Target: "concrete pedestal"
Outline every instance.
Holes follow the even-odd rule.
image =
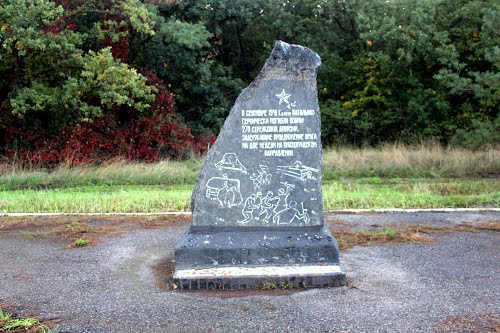
[[[336,286],[345,285],[345,276],[340,269],[337,242],[326,228],[318,226],[313,227],[265,228],[252,227],[200,228],[192,227],[175,250],[176,266],[174,281],[181,288],[196,289],[219,288],[227,289],[285,287],[315,287]]]

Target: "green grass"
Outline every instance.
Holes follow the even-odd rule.
[[[388,229],[386,230],[380,231],[380,234],[383,235],[390,237],[395,237],[399,234],[398,233],[396,230],[392,229]]]
[[[11,333],[24,332],[49,333],[53,332],[49,327],[41,323],[38,319],[33,317],[21,318],[16,318],[8,313],[4,313],[0,306],[0,332],[13,332]]]
[[[343,209],[355,209],[360,208],[364,209],[387,208],[447,208],[500,207],[500,182],[493,180],[474,180],[460,179],[438,180],[421,178],[405,180],[397,179],[388,179],[383,183],[373,183],[360,179],[328,182],[323,186],[324,206],[326,210]]]
[[[175,211],[188,211],[193,186],[184,185],[176,186],[100,186],[91,186],[45,190],[28,190],[6,191],[0,192],[0,213],[23,212],[49,212],[72,213],[117,212],[152,212]]]
[[[434,143],[415,146],[390,145],[377,148],[354,148],[328,149],[324,151],[323,178],[324,210],[346,209],[403,208],[423,208],[500,207],[500,150],[496,148],[479,152],[453,148],[446,148]],[[201,157],[184,161],[167,161],[151,164],[116,161],[99,166],[88,167],[62,166],[53,170],[36,170],[24,169],[16,165],[0,164],[0,213],[27,212],[91,213],[122,212],[150,212],[189,211],[191,193],[202,162]]]
[[[347,209],[401,208],[484,207],[500,207],[500,182],[495,180],[479,179],[475,180],[459,179],[444,180],[422,179],[386,179],[374,182],[371,178],[363,179],[345,179],[341,181],[326,181],[323,186],[324,210]],[[27,212],[93,213],[122,212],[152,212],[189,211],[193,185],[159,186],[105,186],[104,185],[44,190],[21,190],[0,192],[0,213]]]
[[[84,247],[88,245],[89,243],[89,241],[85,239],[78,239],[74,241],[74,244],[78,247]]]

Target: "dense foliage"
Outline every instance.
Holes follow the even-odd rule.
[[[323,123],[322,136],[323,144],[376,144],[386,141],[403,141],[409,143],[431,138],[475,148],[498,142],[500,137],[499,91],[500,43],[499,31],[500,7],[497,2],[485,0],[418,0],[375,0],[371,1],[351,0],[244,0],[240,1],[207,0],[203,1],[182,1],[163,7],[167,16],[177,16],[188,22],[202,21],[212,34],[213,53],[219,62],[232,69],[234,74],[248,82],[256,75],[276,39],[307,46],[319,53],[323,60],[318,83]]]
[[[136,0],[84,1],[60,0],[5,0],[0,8],[0,98],[0,140],[3,155],[36,165],[49,166],[63,162],[74,163],[98,162],[115,157],[153,161],[163,158],[181,158],[207,149],[210,138],[206,135],[199,135],[195,138],[181,116],[176,112],[173,94],[167,89],[165,79],[154,74],[146,51],[177,36],[178,31],[160,16],[156,7]],[[187,31],[189,26],[201,32],[192,36],[191,48],[202,48],[209,36],[202,26],[185,23]]]
[[[164,1],[114,0],[1,0],[0,7],[0,146],[2,155],[40,165],[102,161],[116,156],[153,161],[162,158],[181,158],[206,149],[221,125],[239,91],[255,77],[277,39],[310,47],[321,55],[323,63],[319,73],[318,86],[322,116],[322,140],[325,145],[337,144],[372,145],[384,142],[401,141],[409,143],[431,138],[476,149],[500,142],[500,73],[500,4],[490,0],[375,0],[371,1],[351,0],[182,0]]]

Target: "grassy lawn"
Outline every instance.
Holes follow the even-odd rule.
[[[193,189],[193,185],[169,186],[159,186],[149,185],[139,186],[135,185],[125,186],[113,186],[100,185],[96,186],[85,186],[69,188],[37,190],[0,191],[0,212],[50,212],[73,213],[136,212],[189,211],[191,193]]]
[[[493,149],[485,152],[474,152],[456,149],[446,149],[438,145],[411,147],[393,145],[378,149],[358,149],[324,150],[323,189],[325,210],[345,209],[406,208],[421,208],[500,207],[500,150]],[[202,159],[192,159],[187,161],[171,161],[149,164],[116,162],[96,167],[72,167],[64,166],[51,171],[22,169],[11,165],[0,165],[0,213],[29,212],[94,213],[117,212],[152,212],[189,211],[191,194]]]
[[[422,178],[410,179],[386,179],[382,182],[371,183],[371,179],[362,179],[328,182],[323,186],[324,200],[324,206],[326,210],[363,208],[364,209],[389,208],[461,208],[484,207],[500,207],[500,182],[491,180],[448,179],[436,180]]]
[[[493,180],[472,180],[462,179],[446,180],[418,179],[386,179],[382,182],[373,182],[373,178],[336,181],[326,181],[323,186],[324,198],[324,209],[329,210],[352,208],[434,208],[449,207],[453,208],[464,207],[500,207],[500,182]],[[98,185],[38,190],[31,189],[0,192],[0,212],[6,213],[21,212],[101,213],[110,212],[148,212],[189,211],[191,194],[194,185],[173,185],[169,186],[153,185],[119,185]]]

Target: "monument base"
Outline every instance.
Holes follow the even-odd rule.
[[[341,271],[339,265],[305,265],[283,266],[242,266],[196,269],[177,270],[174,274],[174,280],[178,287],[182,289],[265,289],[321,287],[336,287],[345,285],[345,276]]]
[[[304,227],[192,227],[175,249],[176,267],[173,280],[181,288],[195,289],[218,288],[262,288],[275,286],[300,287],[321,287],[340,286],[345,284],[345,275],[341,272],[339,264],[338,244],[327,229],[321,226]]]

